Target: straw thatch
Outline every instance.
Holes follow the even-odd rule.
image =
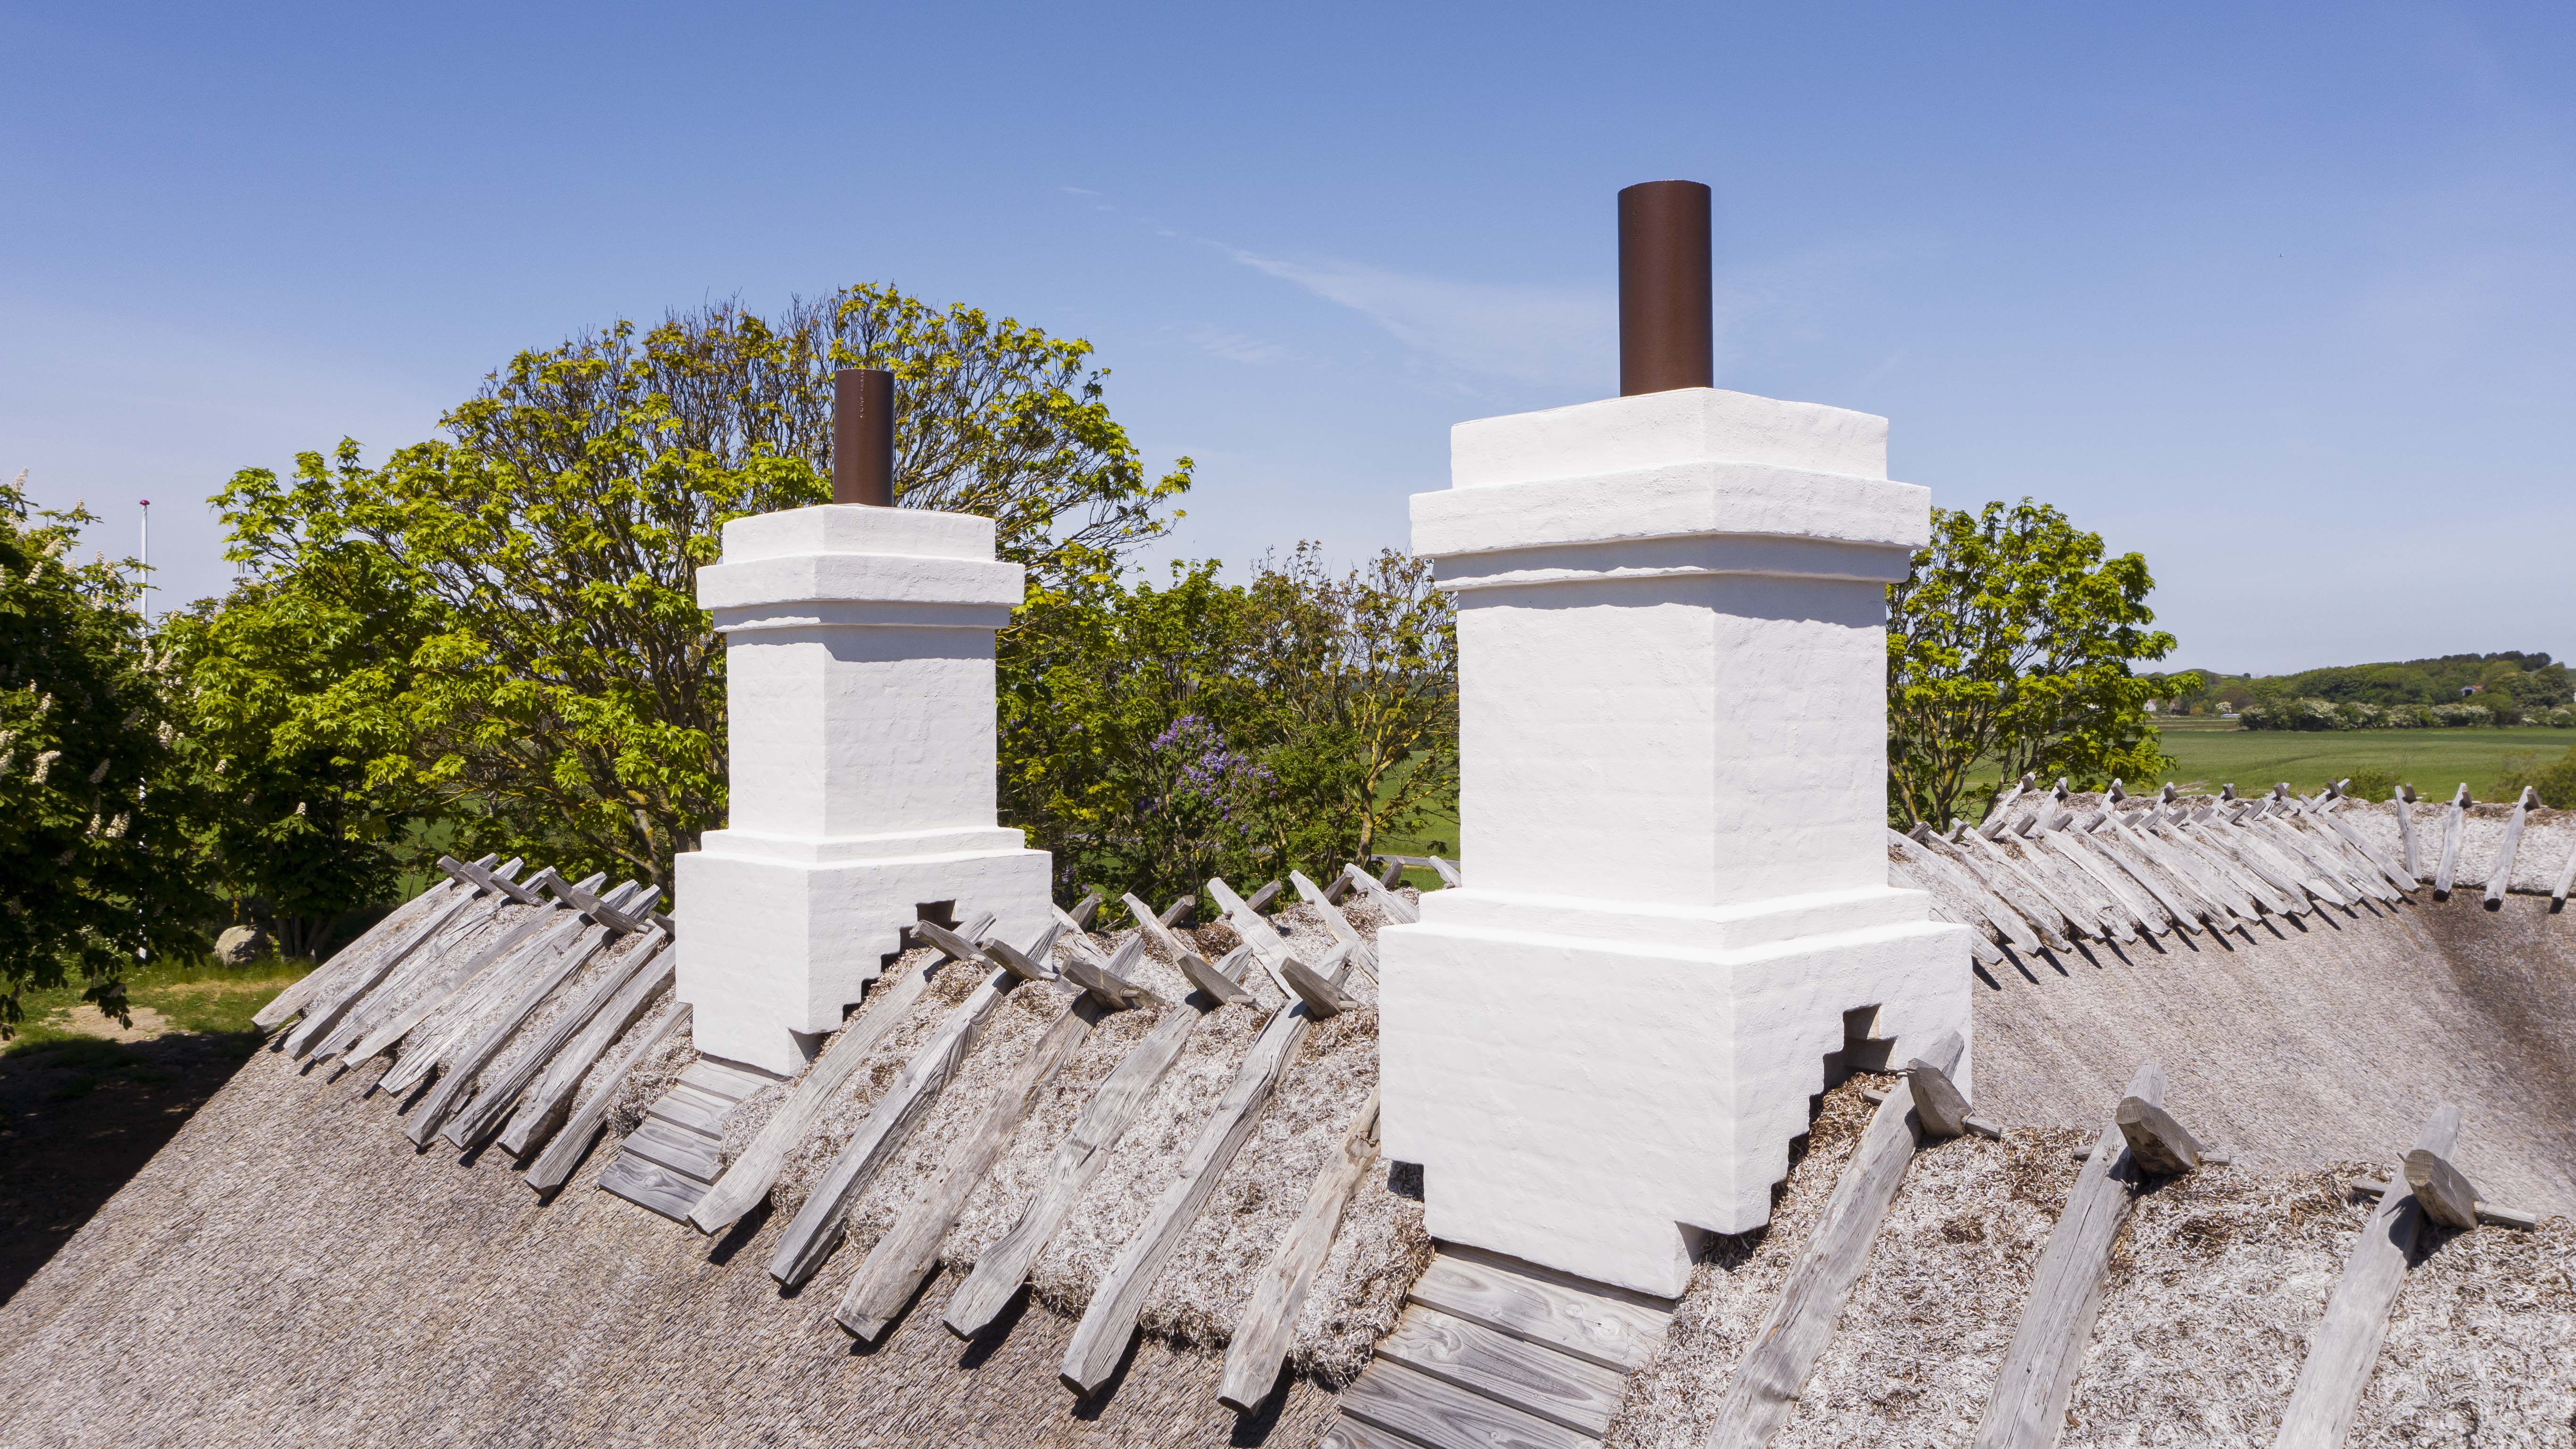
[[[2078,1377],[2061,1445],[2263,1446],[2271,1444],[2323,1304],[2368,1209],[2342,1191],[2347,1164],[2297,1174],[2218,1168],[2156,1183],[2142,1196],[2115,1248],[2098,1326]],[[2053,1222],[2077,1171],[2069,1150],[2100,1127],[2086,1131],[2013,1129],[2000,1141],[1969,1137],[1930,1146],[1911,1165],[1835,1334],[1776,1444],[1781,1449],[1892,1449],[1965,1444],[1976,1426]],[[2446,1234],[2408,1277],[2349,1445],[2561,1445],[2576,1431],[2576,1226],[2559,1217],[2531,1235],[2489,1228]],[[1748,1341],[1808,1237],[1870,1111],[1854,1082],[1832,1092],[1765,1232],[1716,1242],[1702,1256],[1659,1359],[1635,1378],[1607,1441],[1616,1449],[1683,1449],[1707,1438]]]

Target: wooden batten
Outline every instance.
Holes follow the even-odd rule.
[[[1211,878],[1206,887],[1227,921],[1276,985],[1283,1000],[1295,1000],[1296,994],[1284,975],[1284,967],[1291,953],[1278,927],[1259,914],[1258,909],[1238,894],[1221,878]]]
[[[1044,1181],[1007,1232],[979,1256],[973,1270],[949,1300],[941,1321],[955,1335],[968,1339],[984,1330],[1006,1309],[1035,1263],[1152,1095],[1195,1027],[1221,1004],[1210,994],[1195,993],[1170,1009],[1123,1059],[1095,1094],[1052,1159]],[[1248,949],[1240,949],[1226,958],[1239,966],[1248,960]]]
[[[577,914],[550,904],[524,912],[520,920],[478,954],[416,991],[404,1006],[383,1010],[369,1003],[350,1014],[357,1028],[349,1041],[324,1044],[324,1049],[343,1051],[351,1063],[367,1061],[400,1041],[422,1022],[462,994],[478,992],[493,975],[515,977],[529,962],[561,949],[585,924]]]
[[[876,1342],[937,1266],[938,1248],[1034,1103],[1084,1041],[1099,1018],[1115,1008],[1085,994],[1068,1003],[1041,1038],[1024,1051],[966,1136],[952,1144],[927,1188],[902,1213],[861,1264],[836,1311],[835,1320],[863,1342]]]
[[[1709,1449],[1761,1449],[1787,1421],[1816,1362],[1830,1342],[1854,1286],[1868,1263],[1871,1244],[1923,1136],[1914,1084],[1938,1080],[1956,1098],[1947,1076],[1964,1055],[1965,1041],[1954,1031],[1935,1044],[1880,1104],[1827,1201],[1785,1284],[1766,1312],[1732,1380],[1716,1426],[1702,1442]]]
[[[501,1133],[501,1145],[514,1156],[523,1158],[551,1139],[586,1075],[671,985],[676,971],[673,951],[658,951],[587,1024],[573,1042],[550,1062],[544,1075],[525,1096]]]
[[[582,999],[556,1020],[507,1072],[482,1087],[469,1106],[455,1114],[441,1135],[459,1148],[470,1150],[504,1125],[505,1115],[557,1054],[585,1027],[593,1015],[618,996],[628,983],[667,953],[668,937],[638,951],[637,959],[603,976]]]
[[[768,1267],[773,1276],[790,1289],[804,1282],[839,1244],[849,1210],[887,1158],[897,1151],[964,1061],[985,1021],[1005,996],[1025,983],[1007,969],[998,970],[952,1011],[879,1098],[857,1132],[812,1191],[782,1237]]]
[[[560,1187],[572,1174],[605,1124],[605,1116],[621,1084],[637,1065],[691,1020],[689,1005],[672,1000],[644,1027],[631,1034],[618,1057],[599,1074],[599,1082],[525,1173],[522,1181],[533,1191],[543,1194]]]
[[[1098,909],[1103,903],[1105,898],[1099,890],[1095,889],[1088,892],[1066,916],[1069,926],[1077,934],[1087,931]]]
[[[2427,1218],[2414,1193],[2391,1188],[2366,1219],[2327,1302],[2322,1321],[2308,1338],[2308,1350],[2275,1441],[2276,1449],[2338,1449],[2348,1431],[2385,1339],[2388,1313],[2403,1282]],[[2415,1141],[2414,1150],[2446,1157],[2455,1147],[2462,1119],[2458,1108],[2437,1108]]]
[[[1282,967],[1282,973],[1299,1000],[1316,1020],[1328,1019],[1360,1004],[1357,999],[1342,991],[1337,984],[1346,974],[1348,966],[1356,959],[1356,953],[1349,943],[1340,943],[1318,966],[1310,967],[1291,956]]]
[[[2503,897],[2509,887],[2519,848],[2530,813],[2538,804],[2537,791],[2526,785],[2509,819],[2486,884],[2482,903],[2490,911],[2500,909]]]
[[[549,912],[551,929],[486,964],[476,965],[420,994],[415,1000],[369,1025],[362,1037],[345,1051],[349,1062],[364,1062],[403,1041],[422,1023],[454,1002],[460,1005],[455,1026],[480,1009],[476,1003],[523,980],[547,960],[565,951],[582,932],[598,930],[568,909]],[[384,1090],[401,1091],[434,1065],[437,1044],[424,1041],[415,1044],[386,1076]],[[398,1072],[402,1078],[400,1085],[392,1085]]]
[[[1240,946],[1213,966],[1193,951],[1182,951],[1175,963],[1192,985],[1222,1005],[1254,1005],[1258,999],[1238,983],[1234,976],[1250,959],[1250,947]]]
[[[1238,1320],[1228,1346],[1218,1396],[1221,1402],[1238,1413],[1253,1413],[1271,1397],[1299,1315],[1315,1275],[1327,1256],[1344,1210],[1377,1157],[1378,1093],[1373,1090],[1346,1132],[1335,1158],[1312,1184],[1302,1214],[1289,1229],[1255,1284],[1246,1309]]]
[[[1153,1282],[1256,1124],[1313,1018],[1307,1004],[1297,1001],[1276,1013],[1243,1059],[1234,1078],[1183,1159],[1177,1175],[1096,1288],[1065,1355],[1058,1377],[1075,1393],[1088,1396],[1106,1382],[1125,1353]],[[1338,988],[1342,971],[1336,970],[1329,982]]]
[[[2024,1309],[1971,1442],[1973,1449],[2048,1449],[2059,1437],[2076,1375],[2093,1332],[2112,1245],[2129,1212],[2140,1169],[2116,1121],[2103,1127],[2042,1253]],[[2150,1062],[2134,1077],[2126,1096],[2161,1105],[2164,1088],[2162,1068]]]
[[[1419,921],[1419,907],[1414,903],[1394,894],[1391,882],[1379,880],[1357,866],[1345,866],[1342,879],[1360,891],[1390,924],[1411,924]],[[1400,876],[1401,864],[1391,862],[1389,867]]]
[[[2040,950],[2042,940],[2020,914],[1992,890],[1926,842],[1891,830],[1889,836],[1891,847],[1925,874],[1936,878],[1973,906],[2002,938],[2024,952]]]
[[[301,1060],[321,1038],[338,1026],[340,1019],[357,1000],[415,953],[462,920],[468,908],[479,902],[494,909],[505,899],[462,890],[393,946],[325,999],[315,1001],[306,1009],[302,1022],[285,1038],[284,1049],[288,1055]]]
[[[497,1056],[540,1005],[606,944],[605,936],[591,937],[582,948],[567,952],[535,978],[484,1032],[444,1067],[438,1086],[417,1108],[407,1135],[417,1145],[425,1146],[454,1110],[464,1104],[466,1092],[474,1085],[483,1069]]]
[[[2467,784],[2461,783],[2444,814],[2441,854],[2433,885],[2433,893],[2436,900],[2447,900],[2453,888],[2463,840],[2466,815],[2471,799]]]
[[[1353,963],[1373,981],[1377,979],[1377,958],[1366,938],[1351,925],[1324,890],[1299,871],[1291,871],[1290,880],[1304,901],[1316,910],[1337,942],[1348,948]]]
[[[333,954],[331,959],[288,986],[252,1015],[253,1024],[267,1030],[283,1025],[313,1001],[338,990],[368,967],[377,955],[407,934],[417,921],[403,921],[403,911],[396,910]],[[422,918],[435,913],[448,899],[464,891],[452,879],[437,883],[412,900],[421,907]],[[487,868],[499,858],[488,854],[474,863]]]

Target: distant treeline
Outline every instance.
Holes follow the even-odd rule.
[[[2190,715],[2236,715],[2250,728],[2331,729],[2490,726],[2527,724],[2576,725],[2576,673],[2544,652],[2500,651],[2316,669],[2276,677],[2203,672],[2200,687],[2181,696],[2169,712]]]

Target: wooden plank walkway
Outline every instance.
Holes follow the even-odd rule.
[[[598,1187],[676,1221],[685,1222],[721,1174],[721,1130],[723,1118],[737,1103],[778,1079],[752,1068],[701,1058],[647,1112],[646,1120],[621,1145],[619,1154],[599,1176]]]
[[[1602,1441],[1630,1374],[1652,1360],[1671,1320],[1674,1303],[1458,1245],[1444,1245],[1412,1290],[1399,1326],[1377,1345],[1375,1357],[1341,1395],[1338,1418],[1321,1442],[1351,1449],[1588,1449]]]

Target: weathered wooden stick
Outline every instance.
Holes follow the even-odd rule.
[[[2377,850],[2359,848],[2360,836],[2317,806],[2293,812],[2283,823],[2284,827],[2363,891],[2383,901],[2394,903],[2415,886],[2411,878],[2401,877]]]
[[[2295,815],[2280,813],[2261,822],[2254,828],[2268,840],[2277,844],[2292,861],[2303,862],[2309,871],[2345,895],[2351,903],[2374,897],[2393,901],[2397,897],[2369,871],[2367,879],[2338,857],[2340,853],[2298,826]]]
[[[1378,880],[1356,866],[1346,866],[1342,878],[1360,890],[1389,923],[1406,924],[1419,922],[1419,910],[1416,904],[1394,894],[1390,884]],[[1391,867],[1400,875],[1401,865],[1397,864]]]
[[[781,1283],[793,1288],[811,1275],[839,1244],[850,1209],[886,1159],[896,1151],[955,1074],[992,1011],[1008,993],[1026,983],[1008,969],[999,969],[953,1010],[871,1108],[868,1117],[803,1204],[780,1241],[768,1269]]]
[[[2341,887],[2330,871],[2322,869],[2290,843],[2277,820],[2249,820],[2230,840],[2249,857],[2268,858],[2284,877],[2294,882],[2296,889],[2334,906],[2351,907],[2362,897]]]
[[[1271,978],[1285,1000],[1295,996],[1284,975],[1284,966],[1291,954],[1279,930],[1220,878],[1211,878],[1207,888],[1227,921],[1244,943],[1252,948],[1254,958]]]
[[[2541,1215],[2529,1211],[2505,1207],[2480,1200],[2474,1205],[2474,1218],[2479,1225],[2504,1227],[2527,1231],[2537,1229]],[[2364,1177],[2354,1179],[2347,1185],[2353,1193],[2376,1198],[2384,1195],[2390,1189],[2391,1183]]]
[[[446,1066],[436,1087],[420,1105],[406,1134],[416,1145],[425,1147],[454,1110],[464,1104],[466,1092],[472,1087],[483,1068],[491,1062],[541,1004],[607,943],[605,935],[591,938],[582,948],[565,952],[498,1015],[468,1047]],[[668,937],[640,949],[659,950]]]
[[[1928,1052],[1911,1060],[1904,1072],[1919,1122],[1925,1133],[1938,1138],[1951,1138],[1965,1134],[1972,1106],[1949,1076],[1965,1053],[1965,1043],[1958,1032],[1950,1032],[1934,1044]]]
[[[1351,883],[1340,873],[1336,873],[1323,887],[1323,898],[1326,903],[1337,905],[1352,889]]]
[[[1211,995],[1196,993],[1168,1009],[1104,1082],[1053,1157],[1047,1177],[1006,1234],[980,1255],[974,1268],[952,1297],[943,1316],[944,1325],[961,1338],[970,1338],[991,1324],[1010,1303],[1035,1261],[1061,1227],[1116,1144],[1148,1102],[1190,1034],[1220,1003]],[[1249,948],[1239,948],[1226,958],[1239,969],[1249,961]]]
[[[674,952],[661,951],[602,1008],[569,1047],[557,1055],[538,1084],[525,1097],[500,1135],[503,1148],[520,1159],[548,1141],[565,1115],[582,1080],[611,1047],[671,985],[675,969]]]
[[[1175,964],[1199,991],[1207,993],[1220,1005],[1252,1005],[1258,999],[1236,981],[1234,971],[1250,961],[1251,953],[1249,946],[1240,946],[1221,962],[1211,965],[1195,952],[1183,951]]]
[[[924,1193],[909,1205],[863,1261],[835,1313],[836,1321],[863,1342],[876,1342],[937,1265],[939,1246],[1037,1098],[1084,1042],[1095,1022],[1112,1008],[1085,994],[1069,1002],[1042,1038],[1027,1049],[989,1101],[970,1134],[953,1144]]]
[[[1311,968],[1291,956],[1282,967],[1282,974],[1315,1019],[1327,1019],[1359,1005],[1357,1000],[1338,989],[1336,983],[1344,976],[1347,966],[1357,956],[1350,942],[1338,943],[1323,963]]]
[[[497,871],[476,863],[462,862],[443,854],[436,862],[438,868],[452,878],[466,881],[484,891],[498,893],[524,905],[546,904],[544,898],[533,889],[512,879],[519,862],[515,861]],[[549,869],[539,873],[538,879],[552,878],[553,872]]]
[[[1921,1140],[1920,1105],[1911,1091],[1917,1080],[1947,1082],[1946,1072],[1956,1067],[1965,1049],[1961,1036],[1950,1032],[1881,1103],[1834,1187],[1787,1280],[1766,1313],[1736,1371],[1715,1427],[1702,1442],[1709,1449],[1761,1449],[1785,1424],[1816,1361],[1829,1344],[1853,1286],[1867,1264],[1875,1234]]]
[[[613,928],[595,921],[582,921],[573,939],[552,955],[527,948],[451,996],[447,1017],[433,1039],[412,1042],[380,1080],[376,1089],[399,1097],[449,1061],[453,1054],[471,1045],[478,1019],[489,1005],[511,999],[566,960],[586,958],[604,943]]]
[[[2223,910],[2175,893],[2174,884],[2189,892],[2188,882],[2167,881],[2158,866],[2111,815],[2104,820],[2083,842],[2147,893],[2175,927],[2195,934],[2201,927],[2204,914],[2211,926],[2223,926],[2229,914]]]
[[[2139,1169],[2116,1122],[2106,1124],[2078,1177],[2039,1261],[2023,1311],[1971,1444],[1977,1449],[2045,1449],[2055,1443],[2064,1426],[2065,1408],[2096,1321],[2111,1247],[2129,1211]],[[2150,1062],[2134,1077],[2127,1095],[2160,1105],[2164,1087],[2162,1070]]]
[[[2167,1176],[2187,1173],[2201,1166],[2206,1157],[2202,1145],[2157,1103],[2133,1093],[2120,1103],[2114,1120],[2143,1174]],[[2161,1065],[2150,1063],[2161,1075]]]
[[[982,945],[933,922],[921,921],[910,928],[916,936],[951,957],[991,966],[1020,980],[1039,981],[1050,979],[1050,973],[1020,953],[987,949],[992,943],[989,937]]]
[[[604,936],[605,929],[568,910],[547,934],[528,941],[487,969],[461,978],[447,991],[431,991],[373,1025],[345,1055],[350,1063],[364,1062],[404,1041],[441,1010],[449,1012],[438,1035],[410,1042],[379,1083],[379,1090],[400,1095],[431,1071],[445,1052],[455,1049],[486,1002],[513,993],[550,962],[575,949],[578,938]]]
[[[2392,788],[2392,802],[2399,829],[2401,848],[2401,862],[2407,874],[2420,880],[2423,873],[2411,817],[2412,792],[2408,787],[2400,785]]]
[[[1069,959],[1062,968],[1065,979],[1081,989],[1087,999],[1093,1000],[1104,1010],[1121,1010],[1135,1007],[1155,998],[1152,993],[1126,980],[1104,966],[1077,959]]]
[[[475,992],[493,978],[515,978],[530,960],[541,959],[559,950],[586,925],[578,913],[550,906],[526,913],[516,926],[483,951],[431,983],[399,1009],[377,1012],[371,1017],[358,1011],[356,1040],[340,1045],[350,1063],[365,1062],[394,1045],[424,1020],[461,994]],[[528,939],[538,928],[546,928],[544,936]]]
[[[2537,793],[2531,786],[2525,786],[2509,820],[2486,884],[2483,903],[2487,910],[2498,910],[2509,887],[2518,850],[2530,812],[2538,803]]]
[[[2210,863],[2159,832],[2169,828],[2160,820],[2151,819],[2136,828],[2123,823],[2118,827],[2128,843],[2148,856],[2189,889],[2215,913],[2210,919],[2213,926],[2254,921],[2262,909],[2250,894],[2223,876]]]
[[[2257,850],[2245,829],[2217,819],[2187,827],[2182,834],[2221,864],[2232,868],[2246,880],[2261,884],[2267,893],[2259,898],[2278,915],[2297,916],[2314,911],[2307,891],[2299,884],[2295,874],[2279,868],[2280,863],[2267,853]]]
[[[1149,939],[1177,964],[1183,956],[1196,956],[1191,946],[1181,938],[1142,901],[1131,892],[1119,898],[1137,924],[1141,939]]]
[[[1316,1274],[1328,1254],[1343,1211],[1376,1159],[1379,1094],[1373,1090],[1348,1128],[1335,1158],[1312,1184],[1303,1212],[1288,1230],[1258,1279],[1229,1341],[1218,1397],[1220,1402],[1240,1415],[1256,1412],[1272,1395],[1295,1325]]]
[[[622,934],[631,934],[657,925],[667,935],[675,935],[676,928],[668,918],[650,909],[646,903],[658,899],[660,890],[640,883],[630,884],[626,895],[603,899],[580,886],[559,881],[549,888],[562,900],[592,919]]]
[[[2042,945],[2040,937],[2013,907],[1935,848],[1920,839],[1889,831],[1891,846],[1921,869],[1943,881],[1970,903],[2004,938],[2023,951],[2037,951]],[[1932,834],[1927,828],[1919,827],[1927,838]]]
[[[672,1000],[646,1026],[633,1034],[619,1057],[601,1072],[596,1087],[522,1177],[532,1191],[542,1194],[561,1186],[588,1152],[623,1081],[636,1066],[690,1020],[690,1005]]]
[[[926,961],[896,975],[880,976],[858,1016],[798,1080],[787,1099],[692,1210],[688,1220],[706,1234],[725,1231],[768,1196],[789,1152],[804,1138],[865,1059],[901,1021],[924,992],[933,974],[950,960],[968,959],[945,954],[937,961]]]
[[[340,1024],[313,1049],[315,1061],[328,1061],[372,1034],[399,1002],[440,1002],[461,982],[470,980],[533,933],[569,914],[543,898],[516,911],[509,927],[490,936],[472,957],[459,961],[449,959],[464,938],[461,934],[436,947],[415,952],[409,961],[351,1004]],[[541,882],[551,879],[555,873],[550,866],[533,878]],[[503,906],[486,920],[496,921],[510,908]]]
[[[2387,1192],[2365,1222],[2314,1333],[2275,1442],[2277,1449],[2338,1449],[2348,1431],[2385,1339],[2388,1313],[2403,1282],[2426,1218],[2413,1191]],[[2456,1144],[2461,1118],[2457,1107],[2437,1108],[2415,1141],[2415,1149],[2447,1156]]]
[[[1103,893],[1096,889],[1088,892],[1085,896],[1068,915],[1071,926],[1078,933],[1086,931],[1104,899]]]
[[[1389,891],[1394,890],[1401,880],[1405,864],[1401,859],[1380,857],[1387,860],[1386,867],[1376,878],[1380,886]]]
[[[1436,856],[1432,856],[1427,858],[1431,867],[1447,888],[1463,888],[1463,872],[1459,865]]]
[[[605,974],[582,999],[549,1026],[512,1067],[483,1088],[466,1108],[449,1121],[442,1135],[455,1146],[469,1151],[504,1125],[506,1115],[555,1057],[628,983],[667,953],[666,937],[661,943],[637,950],[637,959]]]
[[[1323,890],[1301,872],[1292,870],[1289,878],[1301,897],[1321,915],[1329,931],[1339,943],[1350,946],[1352,962],[1373,981],[1377,979],[1376,955],[1365,937],[1353,927]]]
[[[1967,839],[2000,876],[2010,880],[2044,903],[2065,923],[2067,933],[2107,939],[2114,933],[2099,914],[2068,898],[2054,880],[2038,869],[2036,859],[2025,862],[2014,857],[2003,844],[1972,832]],[[2037,848],[2023,842],[2017,848],[2033,852]]]
[[[1266,909],[1277,896],[1283,887],[1283,882],[1274,880],[1261,887],[1249,899],[1247,903],[1252,912],[1258,913]]]
[[[2471,798],[2467,785],[2461,783],[2445,814],[2441,859],[2434,883],[2434,899],[2447,900],[2453,888],[2464,832],[2465,817]]]
[[[2058,838],[2060,827],[2036,827],[2019,843],[2026,856],[2026,866],[2037,879],[2056,871],[2060,896],[2081,906],[2091,902],[2094,916],[2102,925],[2097,933],[2125,944],[2137,941],[2144,915],[2132,909],[2125,897],[2104,884],[2094,873],[2081,867],[2072,853],[2075,848],[2064,843],[2048,848],[2044,842]]]
[[[1955,841],[1936,838],[1925,843],[1927,849],[1952,861],[2023,916],[2051,949],[2066,951],[2073,949],[2070,934],[2082,929],[2047,896],[2011,868],[1996,845],[1971,830]]]
[[[468,908],[479,903],[495,910],[506,898],[462,890],[455,897],[326,998],[309,1005],[302,1022],[286,1037],[285,1049],[289,1056],[300,1059],[323,1037],[337,1026],[344,1013],[364,994],[423,946],[463,919]]]
[[[344,986],[375,959],[376,955],[410,931],[420,921],[463,890],[452,879],[439,881],[334,953],[327,961],[285,989],[253,1015],[253,1024],[270,1029],[284,1024],[309,1003]],[[488,868],[499,857],[487,855],[474,864]]]
[[[1312,1020],[1310,1008],[1298,1001],[1276,1013],[1243,1059],[1234,1078],[1180,1164],[1178,1174],[1097,1287],[1067,1349],[1058,1377],[1073,1392],[1087,1396],[1106,1382],[1126,1350],[1152,1284],[1253,1129]]]
[[[2553,888],[2551,909],[2553,913],[2563,910],[2572,888],[2576,888],[2576,850],[2572,850],[2568,862],[2563,868]]]
[[[2330,813],[2319,812],[2314,817],[2335,833],[2350,850],[2364,859],[2393,887],[2402,893],[2416,890],[2421,882],[2399,862],[2390,858],[2366,837],[2344,820]]]

